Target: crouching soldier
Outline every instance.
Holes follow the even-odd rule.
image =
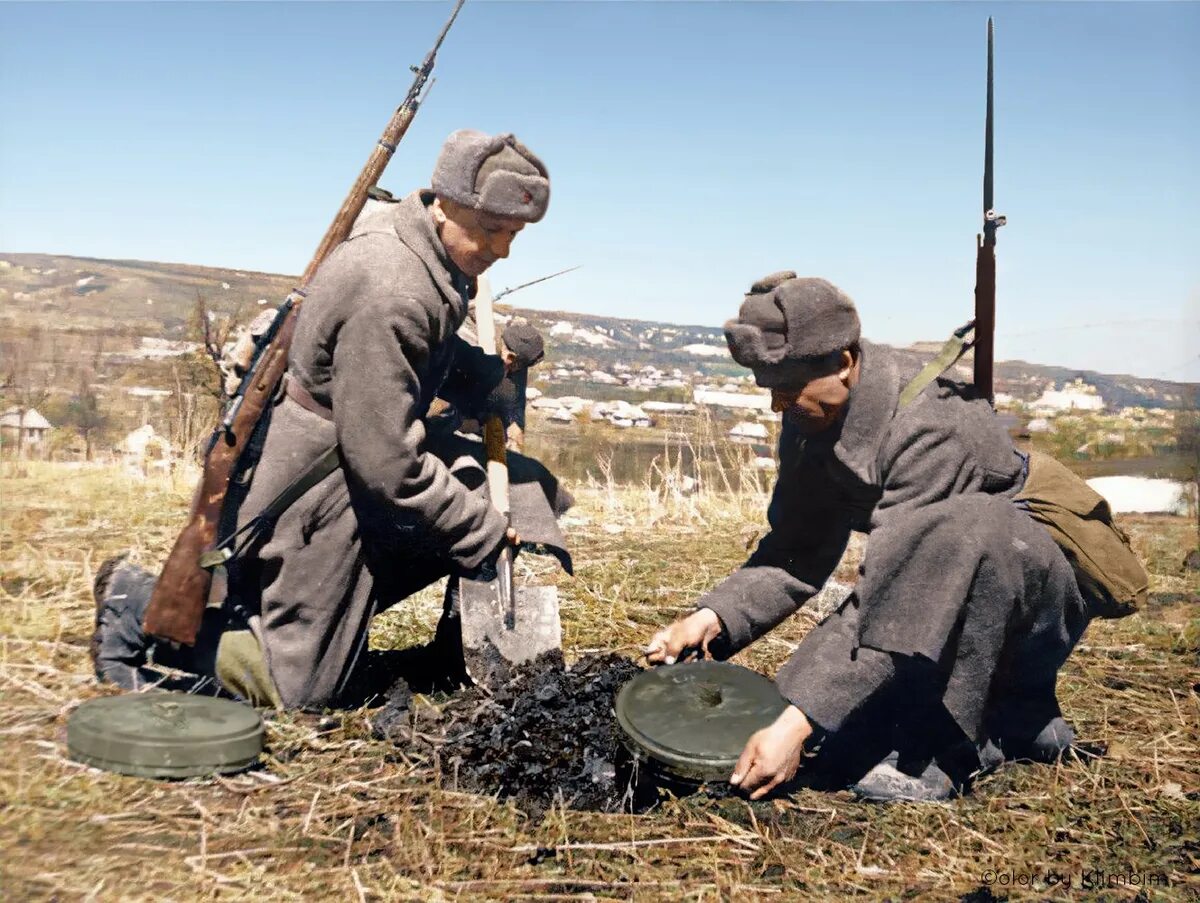
[[[439,397],[431,408],[430,425],[436,429],[482,437],[486,420],[490,415],[500,416],[505,429],[506,447],[511,453],[524,451],[527,396],[529,370],[542,361],[545,353],[544,339],[536,328],[526,323],[511,323],[501,332],[499,354],[505,365],[505,375],[490,393],[456,401]],[[467,319],[458,335],[462,340],[473,346],[478,344],[473,304]]]
[[[985,400],[973,399],[969,388],[941,379],[912,387],[892,351],[860,340],[860,322],[853,301],[829,282],[784,272],[757,282],[725,331],[732,356],[772,392],[772,409],[782,414],[778,477],[768,513],[770,530],[745,565],[697,602],[697,611],[656,634],[646,649],[651,663],[671,663],[692,652],[729,657],[777,626],[821,589],[842,555],[852,529],[871,534],[855,591],[838,610],[807,635],[775,679],[789,706],[776,722],[751,737],[730,780],[757,799],[794,776],[806,747],[820,746],[816,759],[863,796],[876,800],[945,798],[966,788],[969,777],[1010,757],[1052,760],[1067,749],[1075,736],[1061,716],[1055,693],[1057,672],[1095,612],[1051,534],[1013,500],[1025,483],[1027,465]]]
[[[209,608],[194,649],[153,644],[140,630],[153,577],[123,562],[111,564],[97,582],[96,670],[100,677],[128,687],[150,676],[142,669],[150,655],[156,663],[214,677],[226,689],[256,703],[287,707],[321,707],[346,702],[361,682],[372,616],[442,577],[488,578],[504,545],[525,540],[561,549],[563,542],[554,519],[570,501],[544,467],[525,457],[510,455],[513,529],[487,498],[482,443],[428,429],[429,408],[437,395],[456,401],[488,394],[505,376],[505,364],[458,338],[479,276],[508,253],[517,233],[546,214],[550,184],[542,162],[511,135],[492,136],[465,129],[450,135],[437,161],[431,187],[393,203],[372,202],[316,274],[298,319],[283,393],[277,398],[262,454],[233,528],[245,529],[246,545],[228,564],[228,590],[222,606]],[[273,500],[297,486],[306,470],[336,445],[336,466],[314,485],[307,486],[281,513],[262,521]],[[455,624],[443,625],[438,637],[455,636]]]

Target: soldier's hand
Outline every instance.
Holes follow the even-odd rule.
[[[521,543],[521,539],[515,528],[509,527],[506,531],[506,539],[509,544],[513,546],[519,546]]]
[[[500,353],[505,369],[505,375],[510,375],[518,369],[522,369],[515,353],[507,349],[502,347]]]
[[[811,724],[800,709],[793,705],[786,708],[771,725],[754,733],[747,743],[730,778],[730,783],[748,793],[751,799],[756,800],[768,794],[779,785],[793,778],[800,764],[804,744],[813,732]]]
[[[524,430],[516,423],[510,423],[507,428],[506,432],[507,438],[507,447],[509,451],[522,452],[524,447]]]
[[[686,653],[693,654],[697,652],[703,657],[707,657],[709,644],[719,637],[723,629],[720,619],[712,609],[702,608],[689,615],[676,621],[653,636],[645,650],[647,661],[651,664],[673,664]]]

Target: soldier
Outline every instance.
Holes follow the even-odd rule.
[[[501,417],[505,428],[506,444],[509,451],[520,452],[524,451],[527,382],[529,370],[542,361],[545,352],[544,339],[535,327],[523,322],[508,324],[501,333],[499,354],[505,364],[506,374],[499,384],[485,396],[455,401],[439,398],[431,409],[431,427],[473,435],[482,436],[483,422],[489,414],[495,413]],[[459,332],[459,337],[470,345],[478,344],[475,322],[475,309],[472,303],[467,320]]]
[[[654,635],[646,650],[650,662],[669,664],[692,652],[726,658],[770,631],[819,591],[841,558],[852,529],[871,533],[856,589],[835,613],[808,634],[775,679],[789,705],[776,722],[751,737],[729,780],[757,799],[794,776],[806,747],[820,746],[814,763],[870,800],[941,799],[967,788],[970,777],[1010,756],[1052,760],[1067,749],[1075,736],[1060,714],[1055,693],[1057,672],[1094,613],[1066,559],[1046,530],[1012,501],[1025,482],[1026,464],[985,400],[973,398],[968,388],[940,378],[903,405],[900,396],[908,381],[893,352],[860,340],[859,318],[852,300],[828,282],[784,271],[757,282],[725,331],[732,356],[772,393],[772,408],[783,415],[778,479],[767,515],[771,529],[744,566],[697,602],[697,610]]]
[[[371,204],[317,272],[298,320],[287,375],[237,525],[245,528],[336,442],[339,467],[297,499],[229,563],[228,591],[222,607],[209,609],[194,649],[153,648],[155,662],[215,677],[223,687],[255,703],[291,708],[336,705],[352,696],[364,669],[370,620],[378,612],[444,576],[490,578],[503,544],[528,541],[562,546],[555,520],[568,501],[546,469],[521,455],[510,457],[513,530],[486,497],[481,443],[426,428],[429,409],[436,395],[455,400],[488,393],[506,374],[503,362],[458,338],[478,277],[509,252],[517,233],[546,214],[550,186],[546,166],[514,137],[464,130],[452,133],[440,153],[429,190],[416,191],[399,202]],[[125,563],[114,563],[97,581],[96,670],[100,677],[127,686],[140,679],[151,645],[139,630],[152,577]],[[438,636],[454,636],[453,623]]]

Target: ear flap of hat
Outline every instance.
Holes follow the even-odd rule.
[[[765,294],[771,292],[783,283],[792,279],[797,278],[797,274],[793,271],[778,271],[762,278],[754,283],[751,287],[750,294]]]
[[[824,279],[806,277],[789,281],[773,294],[785,321],[791,357],[796,359],[817,358],[848,347],[860,339],[860,322],[853,301],[836,286]]]
[[[540,158],[531,151],[521,142],[516,137],[510,133],[500,137],[506,140],[507,144],[533,166],[542,177],[548,178],[548,171],[545,165]]]
[[[532,223],[542,220],[548,207],[550,188],[548,179],[540,175],[529,175],[498,169],[488,174],[479,192],[478,208],[496,215]]]
[[[724,333],[731,355],[738,364],[751,369],[776,365],[787,356],[789,349],[787,344],[774,348],[768,348],[763,331],[754,325],[742,323],[735,319],[727,321],[724,327]]]

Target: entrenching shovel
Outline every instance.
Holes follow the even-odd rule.
[[[492,582],[460,578],[460,614],[464,659],[467,673],[476,684],[489,688],[498,686],[507,680],[515,666],[531,661],[543,652],[561,649],[561,627],[557,589],[553,586],[518,586],[514,584],[512,547],[506,543],[497,561],[497,576]],[[511,524],[505,428],[499,416],[491,415],[484,425],[488,487],[492,503]],[[476,315],[479,344],[484,352],[499,354],[491,294],[482,279],[476,299]]]

